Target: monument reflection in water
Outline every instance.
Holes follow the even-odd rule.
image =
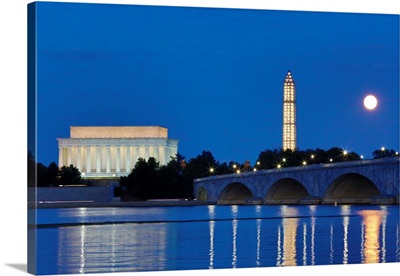
[[[270,206],[235,206],[206,206],[151,208],[90,208],[39,210],[38,247],[38,274],[51,274],[173,270],[287,266],[368,263],[399,262],[399,205],[377,206]],[[56,225],[49,220],[47,225],[45,217],[60,218]],[[104,218],[111,218],[108,222],[104,224]]]

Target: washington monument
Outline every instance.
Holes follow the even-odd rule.
[[[289,149],[293,151],[297,148],[296,127],[296,102],[295,85],[294,80],[291,74],[290,69],[285,78],[283,86],[283,126],[282,145],[282,149],[285,150]]]

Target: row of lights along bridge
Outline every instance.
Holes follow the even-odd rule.
[[[249,163],[248,159],[243,166],[242,168],[239,164],[234,164],[232,165],[232,169],[234,173],[239,174],[243,172],[244,171],[251,171],[250,161]],[[281,162],[276,164],[275,168],[279,170],[280,169],[281,169],[285,166],[286,162],[286,158],[282,158]],[[257,161],[256,164],[252,170],[252,171],[256,172],[261,165],[260,161]],[[300,165],[304,167],[308,165],[310,163],[306,160],[302,160]],[[346,149],[342,151],[342,155],[345,159],[347,157],[349,153]],[[210,166],[209,171],[210,175],[215,173],[215,168],[211,167]],[[316,156],[312,153],[310,156],[310,161],[311,161],[315,160]],[[360,161],[364,160],[364,156],[362,154],[360,157]],[[334,162],[333,158],[330,158],[328,162],[333,163]],[[380,151],[385,152],[386,148],[382,147]],[[396,150],[395,155],[399,157],[399,154]]]

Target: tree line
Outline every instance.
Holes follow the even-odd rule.
[[[247,171],[310,165],[324,163],[360,160],[364,157],[354,152],[349,152],[338,147],[334,147],[328,150],[316,149],[296,150],[268,149],[260,152],[257,161],[252,165],[247,159],[242,163],[232,161],[222,163],[216,160],[210,151],[204,151],[196,157],[187,159],[179,153],[171,159],[166,165],[161,165],[153,156],[147,159],[139,158],[128,176],[121,176],[119,180],[120,186],[115,190],[116,196],[120,196],[124,200],[137,200],[181,198],[189,199],[193,198],[193,180],[197,178],[235,173],[241,173]],[[36,163],[31,155],[28,155],[28,176],[36,171],[36,179],[28,177],[28,186],[33,187],[52,187],[61,185],[76,184],[90,185],[89,181],[82,178],[78,169],[72,165],[59,168],[54,161],[47,167],[40,163]],[[373,159],[398,156],[398,151],[381,148],[373,152]]]
[[[59,168],[55,162],[51,162],[48,166],[35,162],[33,155],[29,151],[28,156],[28,187],[56,187],[60,185],[79,184],[84,184],[88,186],[90,185],[90,181],[84,180],[82,179],[80,170],[73,165],[65,166]]]

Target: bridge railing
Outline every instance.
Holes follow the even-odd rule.
[[[351,161],[330,163],[313,164],[304,166],[276,168],[272,169],[266,169],[254,171],[247,171],[238,173],[234,173],[222,175],[217,175],[200,178],[194,179],[194,182],[213,181],[219,179],[233,178],[238,178],[248,176],[262,175],[274,173],[285,173],[297,171],[308,170],[320,169],[325,168],[325,169],[332,168],[346,167],[365,166],[382,164],[399,163],[400,159],[399,157],[385,157],[387,158],[372,159]]]

